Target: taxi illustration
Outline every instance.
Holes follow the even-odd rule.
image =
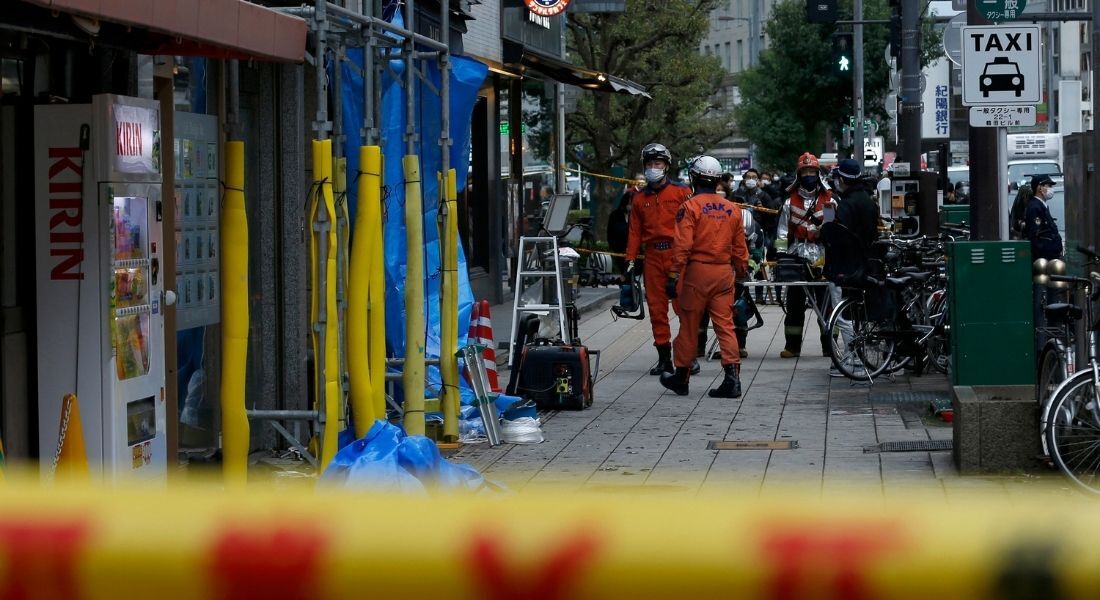
[[[1015,92],[1015,97],[1020,97],[1024,89],[1024,78],[1020,71],[1018,63],[1010,61],[1007,56],[994,57],[993,62],[986,64],[980,79],[980,92],[988,99],[990,92]]]

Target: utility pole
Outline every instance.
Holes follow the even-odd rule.
[[[970,181],[970,212],[971,240],[1000,240],[999,225],[1000,221],[999,208],[999,198],[1005,191],[1000,185],[1000,178],[999,174],[1002,169],[999,153],[998,128],[982,127],[970,127],[969,133]],[[967,12],[967,25],[986,25],[991,24],[977,8],[975,2],[969,2]]]
[[[902,39],[901,54],[902,77],[901,86],[901,98],[898,121],[899,135],[901,139],[899,146],[903,162],[909,162],[911,171],[916,172],[920,170],[921,129],[920,54],[919,33],[922,2],[918,0],[901,0]]]
[[[852,157],[862,168],[864,161],[864,141],[865,137],[863,92],[864,84],[864,58],[863,35],[863,4],[862,0],[853,0],[853,7],[853,58],[853,97],[855,122]]]

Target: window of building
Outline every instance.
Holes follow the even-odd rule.
[[[736,52],[738,69],[739,71],[744,69],[744,56],[743,47],[744,45],[742,40],[737,40]]]
[[[732,71],[733,67],[731,51],[731,46],[730,42],[725,42],[725,53],[726,67],[728,71]]]

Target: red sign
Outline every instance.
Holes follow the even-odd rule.
[[[569,0],[524,0],[529,11],[537,15],[545,17],[557,16],[565,11],[569,3]]]
[[[83,156],[80,147],[52,147],[47,151],[50,164],[48,174],[49,208],[50,212],[49,229],[49,254],[55,261],[50,272],[50,280],[83,280],[84,274],[80,268],[84,258],[82,212]]]

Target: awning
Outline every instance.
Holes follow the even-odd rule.
[[[142,51],[153,54],[185,55],[287,62],[302,62],[305,52],[307,27],[305,21],[243,0],[22,0],[52,11],[133,27],[148,31],[149,35],[134,36]]]
[[[636,95],[651,98],[644,86],[616,76],[587,69],[541,53],[535,52],[514,41],[503,39],[503,55],[505,64],[518,65],[525,69],[529,69],[556,81],[589,90]]]

